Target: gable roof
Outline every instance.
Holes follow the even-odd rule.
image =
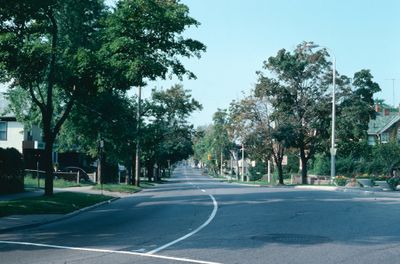
[[[15,120],[15,114],[9,111],[6,110],[8,110],[8,106],[9,104],[8,99],[7,101],[1,93],[0,96],[0,119],[3,120]]]
[[[391,114],[387,115],[378,114],[374,120],[370,120],[370,121],[368,125],[368,135],[376,135],[380,134],[384,132],[391,127],[396,123],[400,121],[400,115],[397,113],[389,113]]]

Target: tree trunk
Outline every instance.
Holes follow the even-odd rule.
[[[129,184],[134,185],[136,184],[134,184],[135,182],[135,175],[134,171],[136,168],[136,158],[134,154],[132,154],[131,161],[131,175]]]
[[[157,167],[156,172],[155,178],[155,182],[158,182],[160,179],[160,167]]]
[[[147,164],[147,168],[148,172],[147,170],[148,181],[151,182],[153,177],[154,177],[154,167],[153,163],[149,163]]]
[[[131,161],[129,158],[127,165],[127,174],[125,178],[125,184],[129,185],[131,181],[132,172],[131,170],[132,166]]]
[[[278,171],[278,176],[279,184],[283,185],[284,183],[283,174],[283,170],[282,161],[279,162],[279,161],[276,163]]]
[[[307,165],[308,159],[305,154],[305,150],[304,149],[300,149],[300,156],[302,168],[301,170],[302,184],[307,184],[307,175],[308,169]]]
[[[43,158],[44,162],[45,176],[45,195],[48,196],[52,196],[53,194],[53,162],[52,158],[53,146],[53,142],[50,140],[45,140],[45,148],[43,153],[44,157]]]

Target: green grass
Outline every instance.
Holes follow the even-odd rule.
[[[74,187],[87,186],[91,184],[79,183],[79,184],[75,182],[71,181],[66,181],[62,179],[54,179],[53,183],[55,188],[61,188]],[[24,181],[25,188],[37,188],[38,186],[37,178],[27,177],[26,178],[25,176]],[[42,177],[40,180],[40,188],[43,188],[45,184],[45,181]]]
[[[61,193],[57,193],[50,197],[44,196],[18,199],[9,201],[0,201],[0,217],[11,215],[45,214],[64,214],[104,201],[113,198],[109,196],[79,193],[67,192],[63,192]]]
[[[146,181],[142,181],[140,184],[140,187],[134,186],[135,185],[117,184],[103,184],[103,190],[111,192],[131,193],[135,193],[140,191],[144,188],[148,188],[154,186],[154,184]],[[100,184],[98,184],[92,187],[94,188],[92,189],[101,190],[101,187],[102,188]]]

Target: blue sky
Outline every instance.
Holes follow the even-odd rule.
[[[191,120],[196,126],[211,123],[213,113],[219,108],[227,108],[232,100],[242,98],[242,91],[247,92],[254,87],[257,77],[255,72],[261,69],[262,62],[282,48],[293,50],[295,46],[303,41],[311,41],[329,48],[336,54],[338,73],[350,76],[362,68],[370,69],[376,81],[380,84],[382,91],[376,97],[385,99],[389,103],[400,104],[400,1],[396,0],[205,0],[182,0],[190,9],[190,14],[202,24],[198,28],[190,28],[185,35],[201,41],[207,46],[207,51],[200,60],[196,59],[185,60],[185,65],[197,75],[198,80],[186,80],[182,82],[185,88],[192,90],[192,95],[204,105],[203,111],[193,114]],[[150,93],[151,87],[168,88],[179,80],[160,81],[150,83],[144,90],[145,96]],[[396,79],[394,98],[393,93],[391,77]]]
[[[339,0],[333,1],[299,0],[182,0],[190,9],[190,15],[202,23],[200,27],[188,30],[186,35],[201,41],[207,45],[207,51],[200,60],[194,59],[186,62],[187,67],[197,75],[198,80],[183,80],[184,88],[192,90],[192,95],[204,105],[204,111],[192,115],[192,122],[196,125],[211,123],[212,114],[219,108],[227,108],[231,100],[242,98],[242,91],[247,92],[254,87],[257,77],[255,72],[261,69],[262,62],[282,48],[293,50],[295,46],[303,41],[311,41],[329,48],[336,54],[338,72],[352,77],[355,72],[363,68],[370,69],[376,82],[380,84],[382,91],[376,97],[385,99],[389,103],[399,105],[400,98],[400,1],[392,0]],[[149,85],[167,88],[173,81],[160,81]],[[394,99],[392,82],[389,78],[396,78]]]

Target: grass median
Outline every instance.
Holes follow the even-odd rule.
[[[60,193],[55,193],[52,197],[43,196],[17,199],[8,201],[0,201],[0,217],[11,215],[45,214],[64,214],[72,212],[79,209],[93,205],[97,203],[111,199],[113,197],[102,195],[86,194],[82,193],[66,192],[62,192]]]

